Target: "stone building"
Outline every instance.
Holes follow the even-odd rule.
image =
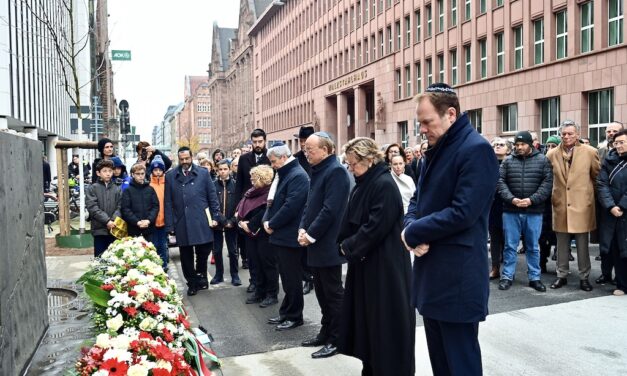
[[[298,141],[293,136],[301,125],[311,124],[334,135],[341,145],[354,136],[373,136],[380,144],[398,142],[404,145],[416,143],[418,133],[413,97],[434,82],[447,82],[456,87],[463,111],[468,111],[476,128],[488,138],[498,135],[510,136],[519,130],[534,130],[544,139],[557,132],[559,121],[570,118],[582,124],[582,136],[589,136],[594,145],[603,139],[605,126],[612,120],[627,121],[627,51],[625,47],[624,13],[622,0],[336,0],[283,1],[270,4],[248,32],[253,42],[254,109],[255,125],[267,130],[270,139],[285,140],[296,150]]]
[[[184,145],[189,146],[193,153],[203,149],[208,149],[211,143],[211,105],[209,99],[209,89],[206,76],[186,76],[184,92],[185,97],[182,110],[176,114],[176,140],[179,146]]]

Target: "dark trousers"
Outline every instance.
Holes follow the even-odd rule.
[[[253,281],[256,285],[255,296],[262,298],[271,297],[276,298],[278,294],[278,281],[279,277],[278,268],[278,262],[275,248],[268,243],[268,236],[263,235],[256,238],[246,237],[246,247],[249,258],[249,267],[252,271],[253,265],[256,270],[256,277],[253,277]]]
[[[239,254],[242,260],[242,262],[248,260],[245,244],[245,240],[246,236],[244,235],[239,231],[237,231],[237,246]]]
[[[498,228],[494,227],[495,228],[489,228],[490,242],[490,249],[491,261],[492,267],[500,267],[501,262],[502,262],[504,246],[505,246],[504,239],[504,232],[502,227]]]
[[[94,240],[94,256],[97,257],[101,256],[106,250],[116,239],[114,236],[110,235],[97,235],[93,236]]]
[[[611,251],[614,261],[615,272],[616,278],[616,285],[617,289],[621,290],[627,293],[627,258],[621,258],[619,249],[618,244],[618,235],[616,232],[613,238],[610,251]]]
[[[303,290],[301,281],[303,273],[301,263],[301,258],[304,248],[292,248],[288,247],[274,246],[278,255],[279,265],[279,271],[282,284],[285,295],[279,310],[279,315],[286,318],[287,320],[296,321],[302,320],[304,314],[302,314],[304,305]]]
[[[167,241],[167,233],[164,226],[160,228],[155,228],[155,229],[152,235],[153,239],[152,241],[156,249],[158,254],[163,261],[163,265],[162,265],[164,269],[168,267],[169,257],[169,251]]]
[[[613,257],[611,250],[610,252],[606,254],[602,253],[600,254],[601,260],[601,271],[602,275],[603,275],[610,280],[612,279],[612,271],[614,268],[614,255]]]
[[[238,262],[236,245],[237,239],[237,229],[225,229],[223,230],[218,230],[214,231],[214,246],[213,250],[215,261],[216,272],[215,275],[218,279],[222,279],[224,274],[223,251],[223,245],[226,240],[226,242],[229,260],[230,273],[231,277],[238,276]]]
[[[211,250],[213,246],[212,242],[193,246],[183,246],[179,247],[180,251],[181,264],[182,266],[184,276],[187,282],[188,287],[198,287],[200,283],[201,279],[207,280],[207,261]]]
[[[313,280],[313,276],[310,268],[307,263],[307,248],[303,248],[303,250],[301,253],[301,267],[303,272],[302,275],[302,280],[306,282],[314,281]]]
[[[481,352],[478,340],[478,323],[453,323],[436,320],[423,317],[425,331],[431,365],[434,376],[455,376],[459,375],[468,376],[482,375],[482,369]]]
[[[344,293],[341,276],[342,276],[342,265],[327,267],[311,267],[313,277],[315,293],[319,304],[321,308],[322,316],[321,322],[322,326],[318,335],[319,338],[325,340],[327,344],[337,345],[337,339],[339,335],[341,309]]]

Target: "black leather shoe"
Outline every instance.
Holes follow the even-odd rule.
[[[607,283],[611,283],[611,278],[608,278],[604,275],[602,275],[594,281],[596,282],[594,283],[603,285]]]
[[[278,317],[275,317],[268,319],[267,323],[275,325],[283,323],[285,320],[286,322],[286,318],[281,316],[276,316]]]
[[[531,287],[534,289],[539,292],[546,292],[546,288],[540,280],[535,280],[533,281],[529,281],[529,287]]]
[[[242,269],[249,269],[249,266],[247,260],[243,260],[242,263]]]
[[[317,336],[312,338],[311,338],[302,342],[301,345],[301,346],[306,347],[315,347],[323,345],[326,341]]]
[[[252,296],[248,298],[245,303],[248,304],[254,304],[262,302],[263,299],[260,297],[256,296]]]
[[[501,279],[499,282],[498,289],[501,290],[507,290],[511,287],[512,283],[512,281],[507,279]]]
[[[550,286],[551,289],[558,289],[566,285],[567,283],[567,279],[565,278],[557,278]]]
[[[589,282],[588,279],[585,279],[580,281],[580,289],[587,292],[592,291],[593,287],[592,286]]]
[[[193,296],[197,294],[198,290],[196,287],[189,287],[187,291],[187,295],[189,296]]]
[[[217,275],[215,278],[214,276],[210,282],[211,286],[212,285],[218,284],[224,282],[223,277],[218,278]]]
[[[248,287],[246,291],[249,293],[255,292],[256,288],[256,285],[253,283],[251,283]]]
[[[327,344],[319,350],[311,354],[312,359],[317,359],[330,357],[337,354],[339,352],[338,351],[337,347],[336,347],[331,344]]]
[[[234,276],[233,278],[232,276],[232,282],[231,282],[233,286],[238,286],[242,285],[240,278],[238,276]]]
[[[305,295],[311,292],[314,288],[314,286],[313,281],[306,281],[304,282],[303,291],[303,295]]]
[[[303,325],[303,320],[294,321],[288,320],[287,320],[276,326],[275,330],[280,331],[289,330],[300,326]]]
[[[204,290],[208,289],[208,286],[209,284],[207,279],[206,276],[202,276],[201,274],[197,274],[198,279],[197,280],[197,289],[200,290]]]
[[[268,297],[266,298],[258,305],[262,308],[269,307],[267,306],[273,305],[278,303],[278,299],[275,297]]]

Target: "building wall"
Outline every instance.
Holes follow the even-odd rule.
[[[411,98],[423,91],[432,82],[443,81],[456,86],[463,110],[481,110],[481,131],[487,137],[512,134],[520,129],[542,130],[542,100],[559,96],[559,112],[544,124],[554,133],[557,122],[569,118],[581,122],[587,136],[589,92],[604,89],[612,93],[611,113],[602,120],[627,119],[624,25],[622,16],[613,21],[623,23],[620,43],[610,46],[609,6],[616,0],[596,0],[589,5],[593,11],[593,50],[582,53],[582,12],[588,2],[575,0],[511,1],[486,0],[485,12],[481,7],[483,1],[470,0],[468,13],[465,0],[456,0],[457,8],[453,12],[451,0],[412,1],[384,0],[288,1],[282,6],[271,4],[266,14],[252,27],[254,91],[256,126],[264,128],[272,139],[281,139],[295,143],[293,135],[300,125],[313,124],[334,134],[340,144],[355,136],[373,136],[380,143],[405,141],[411,144],[415,142],[415,103]],[[517,104],[516,127],[509,132],[503,130],[503,105]],[[544,43],[537,48],[545,56],[541,63],[535,62],[534,22],[543,19]],[[557,41],[559,13],[565,11],[567,38],[564,47]],[[516,27],[522,27],[522,59],[516,60]],[[466,50],[470,58],[469,75],[466,74]],[[440,3],[443,24],[440,28]],[[558,47],[566,56],[558,56]]]

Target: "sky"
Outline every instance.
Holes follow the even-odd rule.
[[[169,105],[176,105],[184,100],[184,89],[185,75],[206,76],[211,54],[212,23],[217,22],[220,27],[237,28],[240,0],[180,0],[176,1],[154,0],[108,0],[110,50],[131,50],[132,61],[113,61],[114,83],[114,92],[118,103],[123,99],[128,100],[131,125],[136,126],[142,140],[151,141],[153,127],[161,121]]]

